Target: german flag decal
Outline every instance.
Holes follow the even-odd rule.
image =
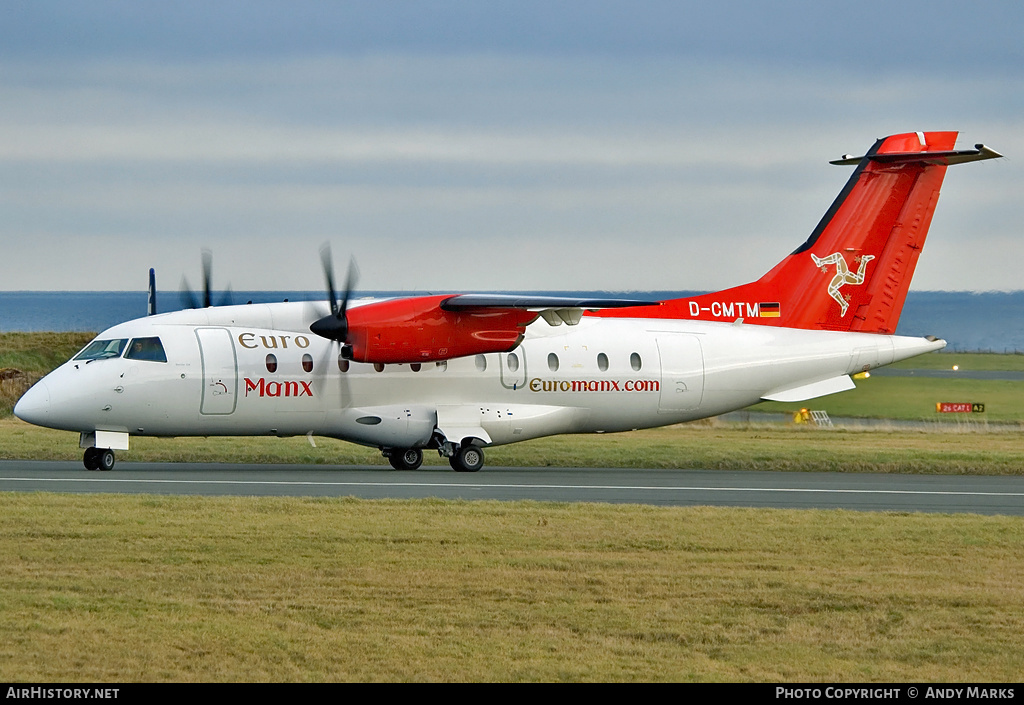
[[[759,317],[766,318],[775,318],[780,317],[780,302],[760,302],[758,305]]]

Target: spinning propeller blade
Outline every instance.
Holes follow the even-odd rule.
[[[192,290],[186,277],[182,277],[180,296],[183,308],[212,307],[212,251],[204,247],[202,254],[203,286],[201,304]],[[217,306],[231,305],[230,284],[217,304]]]
[[[344,291],[340,303],[337,298],[331,251],[329,244],[321,248],[321,257],[331,310],[331,314],[323,317],[314,322],[310,327],[311,332],[327,339],[345,344],[348,333],[348,323],[346,315],[348,304],[358,276],[358,270],[354,258],[350,260],[346,278]]]

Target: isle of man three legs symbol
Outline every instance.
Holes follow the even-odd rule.
[[[860,263],[856,273],[850,271],[843,256],[840,252],[836,252],[823,258],[816,257],[812,252],[811,256],[816,266],[820,267],[823,272],[827,270],[827,265],[836,264],[836,273],[828,286],[828,292],[831,297],[838,302],[841,308],[841,317],[845,316],[849,306],[849,296],[844,297],[840,292],[840,288],[846,284],[859,285],[864,282],[867,263],[874,258],[873,254],[854,257]]]

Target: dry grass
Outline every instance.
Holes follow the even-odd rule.
[[[843,681],[1014,682],[1024,665],[1024,524],[1017,518],[832,512],[475,502],[83,496],[0,494],[0,681]]]

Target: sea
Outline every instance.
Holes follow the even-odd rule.
[[[1024,354],[1024,291],[979,293],[939,291],[911,291],[908,295],[897,331],[899,335],[918,336],[933,335],[947,340],[949,352],[988,352]],[[99,332],[117,323],[146,315],[147,295],[146,291],[134,292],[59,292],[16,291],[0,293],[0,332],[65,331]],[[618,292],[596,291],[521,291],[517,292],[487,292],[541,295],[564,295],[584,297],[623,297],[652,300],[693,296],[704,292],[686,291]],[[230,303],[264,303],[284,301],[324,300],[323,291],[273,291],[251,292],[230,292]],[[169,292],[158,296],[157,307],[160,312],[179,310],[186,307],[178,295]],[[409,296],[427,292],[392,291],[358,292],[357,297]],[[216,303],[225,302],[228,295],[215,293],[212,297]]]

